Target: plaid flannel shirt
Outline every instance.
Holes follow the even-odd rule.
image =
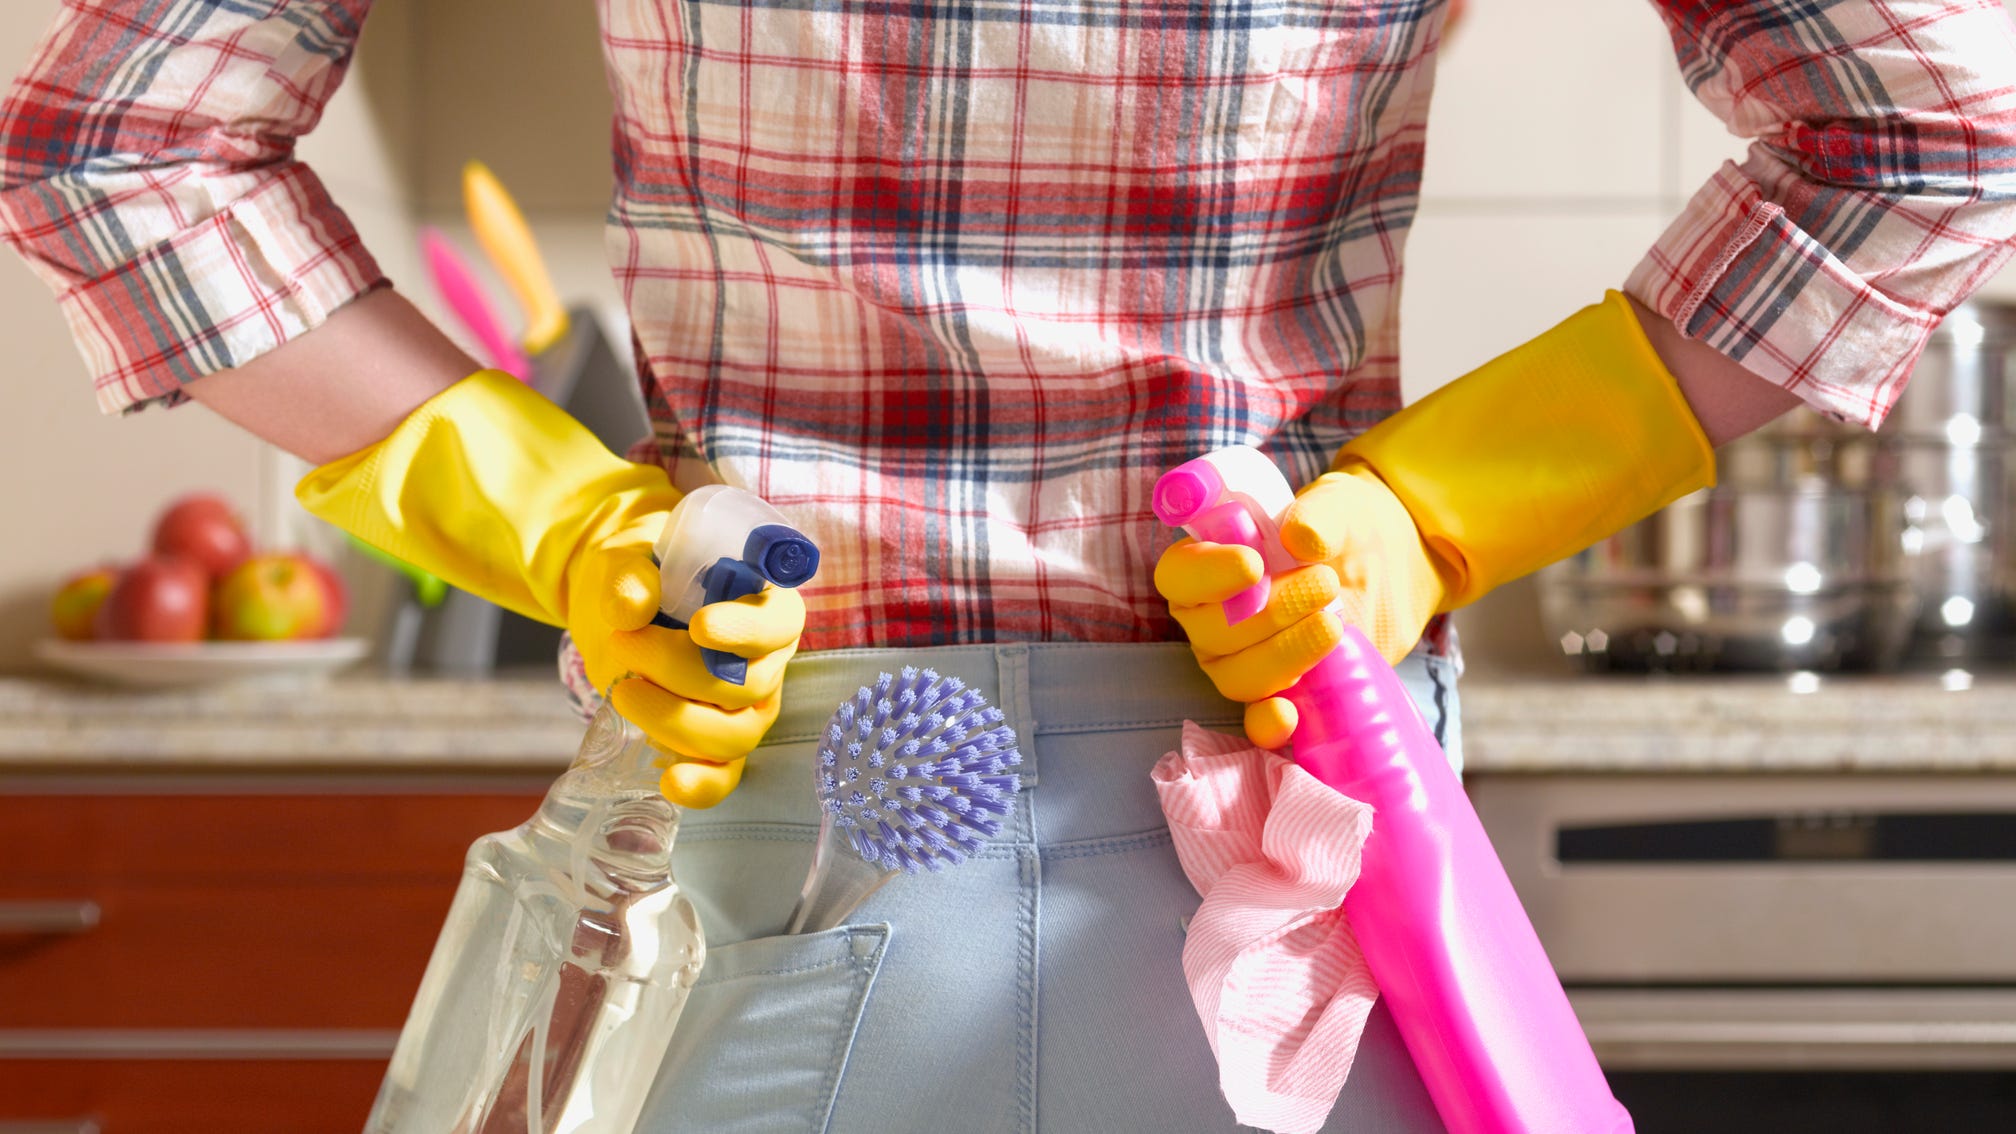
[[[1305,481],[1351,436],[1398,408],[1397,319],[1402,250],[1418,199],[1425,119],[1445,7],[1439,0],[1013,0],[899,5],[869,0],[600,0],[616,113],[616,192],[607,229],[611,262],[627,297],[654,435],[634,456],[667,464],[681,483],[721,479],[769,497],[819,539],[826,562],[808,597],[808,648],[1025,639],[1137,640],[1175,637],[1151,575],[1169,535],[1151,517],[1148,490],[1160,470],[1221,444],[1256,442]],[[1833,415],[1875,425],[1895,399],[1932,326],[2004,261],[2016,222],[2016,34],[1994,1],[1659,0],[1688,83],[1754,146],[1701,188],[1627,281],[1626,289],[1697,337]],[[272,349],[384,279],[339,208],[291,152],[345,72],[368,0],[69,0],[0,112],[0,228],[55,289],[108,411],[179,399],[182,383]]]

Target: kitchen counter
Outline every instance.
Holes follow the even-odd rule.
[[[1470,773],[1936,771],[2016,771],[2016,675],[1973,678],[1968,689],[1956,678],[1927,675],[1823,679],[1807,691],[1784,678],[1695,678],[1565,677],[1518,681],[1466,680],[1462,687],[1464,744]],[[0,679],[0,768],[127,771],[180,767],[221,768],[546,771],[565,766],[583,731],[550,679],[400,681],[359,676],[286,692],[254,687],[168,692],[120,691],[33,679]]]
[[[0,768],[129,771],[176,768],[229,769],[517,770],[558,772],[574,754],[584,731],[552,679],[478,681],[410,680],[358,677],[287,689],[251,686],[179,691],[135,691],[31,679],[0,679]]]
[[[2016,674],[1971,675],[1956,672],[1831,678],[1578,676],[1525,681],[1466,681],[1460,686],[1466,767],[1470,771],[1500,773],[1645,772],[2016,772]]]

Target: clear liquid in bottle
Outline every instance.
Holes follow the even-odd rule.
[[[552,1134],[631,1130],[704,957],[704,941],[693,908],[673,878],[669,862],[680,816],[657,787],[664,757],[605,703],[591,725],[573,765],[555,783],[535,815],[517,828],[485,836],[471,846],[459,887],[367,1125],[367,1131],[406,1134]]]

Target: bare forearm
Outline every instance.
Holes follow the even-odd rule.
[[[209,374],[185,387],[192,398],[270,443],[319,465],[369,446],[387,435],[419,405],[481,367],[401,296],[389,289],[370,293],[336,311],[324,324],[237,368]]]
[[[1801,398],[1757,376],[1709,345],[1684,337],[1672,322],[1631,298],[1631,304],[1652,345],[1674,377],[1712,446],[1718,446],[1757,429],[1801,404]]]

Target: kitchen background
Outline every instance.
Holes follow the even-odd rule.
[[[1402,363],[1408,397],[1416,397],[1547,326],[1621,280],[1672,215],[1715,167],[1744,148],[1684,90],[1663,27],[1649,5],[1628,0],[1488,0],[1475,4],[1444,58],[1433,105],[1423,203],[1409,246]],[[352,74],[301,151],[326,180],[390,275],[429,313],[441,314],[415,249],[416,226],[432,223],[474,250],[461,210],[460,167],[470,157],[489,163],[527,211],[563,298],[594,305],[619,344],[623,317],[600,241],[609,186],[608,105],[594,20],[577,6],[530,0],[378,0]],[[0,559],[0,672],[30,668],[49,590],[66,574],[108,556],[133,552],[160,504],[191,488],[221,489],[254,516],[262,544],[316,540],[291,507],[292,464],[199,409],[107,420],[96,413],[81,364],[44,288],[14,256],[0,258],[0,323],[15,359],[14,420],[36,422],[0,447],[3,483],[34,487],[7,500],[8,553]],[[1533,583],[1518,581],[1459,616],[1473,673],[1527,673],[1566,664],[1541,627]],[[57,0],[16,0],[0,7],[0,67],[18,72]],[[358,625],[370,625],[384,600],[375,573],[359,572]],[[2003,273],[1989,293],[2016,297],[2016,273]]]
[[[1522,580],[1459,615],[1470,669],[1465,701],[1472,793],[1641,1131],[2007,1129],[2016,1100],[2016,879],[2006,833],[2016,797],[2016,684],[1992,672],[1856,681],[1578,679],[1542,619],[1535,584]],[[1408,248],[1403,353],[1407,396],[1418,397],[1616,285],[1700,181],[1744,147],[1686,93],[1652,7],[1636,0],[1476,0],[1444,57],[1431,118],[1424,202]],[[63,805],[141,831],[200,812],[224,849],[199,863],[204,886],[267,886],[238,868],[232,823],[252,822],[237,793],[275,801],[261,836],[312,845],[300,832],[378,830],[388,864],[400,839],[449,813],[462,824],[410,853],[452,865],[471,836],[519,820],[579,737],[542,682],[444,690],[352,680],[283,714],[250,692],[188,700],[188,720],[162,720],[159,706],[0,678],[0,896],[67,897],[46,847],[87,827],[35,826]],[[624,318],[602,257],[609,105],[590,6],[537,0],[377,0],[353,74],[302,148],[407,296],[441,316],[416,248],[419,227],[435,225],[473,254],[459,189],[463,161],[487,161],[527,212],[563,299],[592,308],[617,343]],[[302,469],[198,408],[104,419],[46,290],[15,257],[0,254],[0,327],[14,359],[0,481],[15,487],[0,507],[0,674],[33,675],[52,588],[77,568],[138,553],[160,506],[189,490],[221,491],[249,515],[261,546],[303,545],[341,561],[353,583],[352,633],[377,634],[402,583],[351,554],[293,508],[290,487]],[[64,1085],[32,1119],[115,1109],[141,1096],[135,1129],[321,1129],[306,1119],[247,1124],[215,1088],[165,1121],[160,1108],[239,1058],[267,1058],[250,1082],[343,1112],[367,1097],[440,915],[451,880],[400,877],[384,884],[395,912],[313,925],[314,945],[276,936],[269,947],[339,965],[404,934],[392,988],[357,976],[354,996],[289,990],[285,1007],[220,1007],[196,991],[140,989],[94,1031],[58,998],[6,1000],[62,980],[62,960],[11,952],[0,923],[0,1131],[9,1130],[10,1068]],[[142,922],[153,885],[120,880],[107,850],[89,971],[120,973],[121,924]],[[1873,866],[1911,810],[1973,822],[1952,847]],[[0,68],[17,72],[58,0],[0,4]],[[291,869],[289,891],[365,885],[331,854]],[[102,1072],[67,1074],[110,1051],[145,1056],[115,1099]],[[320,1069],[297,1088],[286,1070],[290,1042]],[[200,898],[177,897],[161,934],[178,935]],[[2016,272],[2004,272],[1983,297],[2016,301]],[[393,801],[345,811],[353,791]],[[256,942],[270,929],[218,916]],[[507,292],[471,254],[497,300]],[[341,899],[364,911],[381,891]],[[149,812],[150,799],[195,800]]]

